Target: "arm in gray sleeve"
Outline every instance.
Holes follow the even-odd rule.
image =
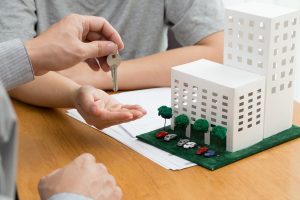
[[[25,83],[34,79],[34,77],[32,67],[24,45],[20,40],[11,40],[13,41],[3,42],[5,43],[0,43],[0,80],[4,86],[7,90],[11,89],[16,86]]]
[[[35,28],[37,21],[36,8],[35,4],[35,0],[1,0],[0,3],[0,42],[11,40],[16,38],[20,38],[23,41],[30,39],[36,36],[36,32]]]
[[[50,197],[48,200],[92,200],[91,198],[81,195],[73,193],[60,193],[56,194]]]
[[[17,146],[17,135],[16,131],[17,127],[16,120],[16,116],[13,109],[10,101],[5,89],[2,87],[1,80],[0,82],[0,199],[14,199],[15,193],[16,162]]]
[[[166,22],[171,28],[177,40],[180,44],[184,46],[193,45],[208,36],[223,29],[224,17],[224,9],[223,5],[222,0],[211,0],[207,1],[203,0],[166,0],[165,6],[165,10]]]

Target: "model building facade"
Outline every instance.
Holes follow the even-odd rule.
[[[226,9],[225,39],[224,46],[224,64],[230,66],[266,76],[265,112],[264,133],[264,139],[289,128],[292,126],[294,80],[295,62],[295,56],[296,32],[300,15],[298,11],[277,6],[266,4],[248,3]]]
[[[263,4],[248,3],[243,5],[226,9],[226,16],[224,49],[224,65],[205,60],[201,60],[172,68],[172,78],[171,82],[173,115],[172,122],[173,129],[175,117],[181,114],[186,114],[190,119],[191,123],[200,118],[205,119],[212,125],[220,125],[227,128],[226,149],[232,152],[251,146],[265,138],[292,127],[293,95],[293,85],[295,62],[295,46],[299,13],[294,10]],[[205,143],[209,145],[209,131],[205,137]],[[191,127],[188,126],[186,136],[190,136]]]

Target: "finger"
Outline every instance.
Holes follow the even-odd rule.
[[[61,168],[59,168],[53,171],[47,175],[41,178],[43,179],[53,175],[57,173],[61,170],[63,169]]]
[[[114,199],[118,200],[122,199],[122,195],[123,196],[121,188],[117,186],[112,194],[112,197],[108,198],[110,199]]]
[[[108,171],[105,165],[101,163],[97,163],[96,165],[99,171],[100,170],[102,172],[108,173]]]
[[[147,114],[147,111],[139,105],[122,105],[122,108],[124,108],[132,110],[137,110],[143,113],[144,115]]]
[[[108,66],[107,61],[106,62],[107,57],[103,57],[101,58],[97,58],[97,59],[99,62],[102,70],[106,72],[110,71],[110,67]]]
[[[96,159],[95,158],[92,154],[88,153],[84,153],[82,154],[73,160],[73,163],[76,163],[81,165],[94,164],[96,163]]]
[[[112,112],[107,110],[101,109],[99,109],[97,115],[101,120],[109,122],[113,122],[129,120],[133,118],[133,114],[130,112]]]
[[[88,20],[89,30],[90,31],[92,32],[96,32],[100,33],[104,36],[109,40],[113,42],[117,45],[120,50],[124,48],[124,44],[119,34],[118,33],[107,20],[101,17],[91,16],[86,16]]]
[[[86,53],[84,59],[101,57],[108,56],[108,55],[116,52],[117,51],[117,47],[115,43],[108,41],[91,41],[93,42],[85,43],[81,43],[82,47]]]
[[[99,62],[98,63],[97,59],[93,58],[90,58],[84,61],[89,65],[89,66],[92,70],[97,71],[99,71],[100,67],[101,69]]]
[[[86,37],[86,41],[87,41],[91,42],[96,40],[100,41],[104,41],[107,40],[101,33],[97,32],[89,32]]]

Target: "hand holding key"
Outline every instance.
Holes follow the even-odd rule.
[[[107,64],[108,64],[111,71],[113,86],[113,91],[116,92],[118,91],[117,74],[117,69],[120,64],[122,59],[121,58],[121,57],[118,52],[118,51],[114,54],[110,54],[107,58]]]

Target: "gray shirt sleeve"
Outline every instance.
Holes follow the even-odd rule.
[[[224,18],[224,9],[222,1],[223,0],[166,0],[165,9],[165,13],[166,21],[170,26],[177,40],[181,45],[186,46],[195,44],[204,38],[216,32],[223,30]]]
[[[17,144],[17,140],[16,127],[17,129],[16,120],[16,116],[13,109],[5,90],[2,85],[0,80],[0,140],[0,199],[4,199],[4,197],[11,199],[13,199],[15,195],[15,177]]]
[[[0,43],[0,80],[4,86],[7,90],[11,89],[16,86],[25,83],[34,79],[33,71],[32,68],[31,63],[30,61],[23,43],[19,40],[11,40],[13,41],[3,42],[5,43]]]
[[[17,38],[19,38],[24,41],[32,38],[36,36],[35,25],[36,27],[37,20],[35,2],[35,0],[1,0],[0,3],[0,42],[8,41]]]

